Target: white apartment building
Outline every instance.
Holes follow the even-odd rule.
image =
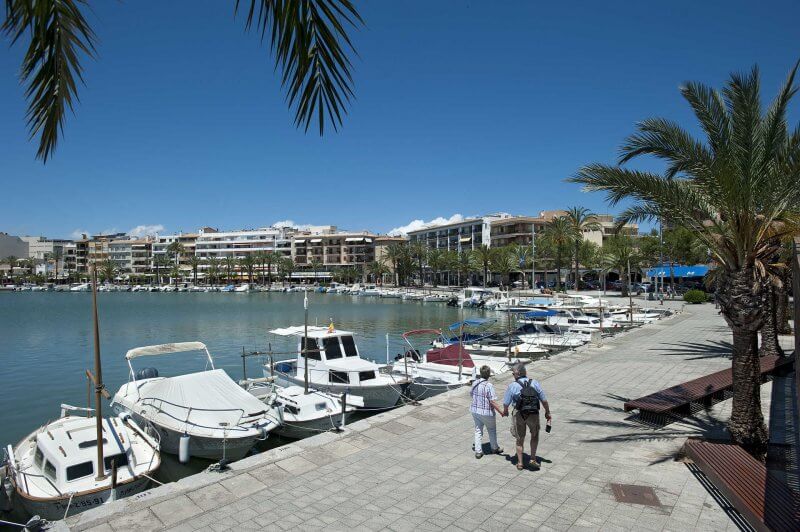
[[[68,272],[76,269],[76,245],[72,240],[60,239],[51,239],[41,236],[24,236],[20,239],[28,243],[28,257],[46,264],[40,268],[37,267],[37,273],[50,276],[51,272],[54,276],[57,272],[58,277],[63,277]]]
[[[476,249],[482,245],[491,246],[491,223],[511,217],[508,213],[497,213],[474,218],[470,218],[457,222],[435,226],[431,226],[420,230],[408,232],[408,236],[410,243],[421,242],[431,249],[442,249],[459,251]]]

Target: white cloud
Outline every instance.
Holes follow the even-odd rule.
[[[398,236],[405,235],[410,232],[419,230],[434,226],[460,222],[464,220],[464,217],[460,214],[455,214],[448,218],[438,217],[426,222],[419,219],[414,220],[405,225],[391,229],[387,234],[391,236]]]
[[[69,237],[74,240],[78,240],[83,238],[84,235],[89,235],[89,231],[82,229],[77,229],[70,233]]]
[[[287,219],[273,223],[271,227],[278,228],[292,228],[300,230],[310,230],[313,226],[309,224],[297,224],[292,220]]]
[[[155,224],[151,225],[139,225],[127,231],[128,235],[136,237],[141,237],[158,234],[164,231],[164,226],[160,224]]]

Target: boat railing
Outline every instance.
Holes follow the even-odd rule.
[[[168,417],[186,425],[191,425],[195,427],[217,430],[221,429],[232,430],[248,430],[248,427],[241,426],[242,421],[245,413],[243,408],[200,408],[182,405],[159,398],[143,398],[139,401],[143,406],[147,406]],[[221,426],[222,425],[212,426],[204,425],[201,423],[189,420],[193,412],[197,412],[238,413],[238,417],[235,423],[231,425]],[[186,416],[182,418],[169,411],[164,409],[164,405],[176,408],[186,412]]]
[[[10,478],[14,479],[15,483],[17,482],[17,477],[21,476],[23,480],[25,492],[30,494],[30,490],[28,482],[28,477],[35,478],[42,478],[54,489],[58,496],[62,496],[64,495],[50,479],[45,475],[31,473],[16,467],[16,458],[12,446],[8,445],[5,451],[7,472]]]

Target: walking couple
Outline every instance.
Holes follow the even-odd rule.
[[[552,419],[546,396],[539,383],[527,377],[525,364],[518,363],[511,369],[515,380],[507,388],[502,405],[498,402],[498,398],[494,386],[489,380],[492,370],[487,366],[480,367],[480,376],[473,384],[471,390],[471,411],[475,426],[473,450],[476,458],[480,459],[483,455],[482,439],[485,428],[488,433],[492,454],[501,454],[505,451],[498,446],[495,413],[506,418],[509,414],[509,406],[513,406],[511,432],[516,441],[517,469],[524,470],[523,450],[526,431],[530,429],[530,439],[531,453],[530,468],[537,471],[540,467],[536,454],[538,445],[540,424],[539,419],[539,405],[544,406],[545,416],[548,422]]]

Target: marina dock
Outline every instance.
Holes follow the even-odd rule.
[[[622,411],[624,400],[730,366],[729,351],[730,332],[711,304],[687,306],[673,317],[608,340],[600,347],[587,346],[529,364],[528,374],[541,382],[553,410],[553,432],[540,435],[541,472],[517,471],[510,459],[515,453],[508,418],[498,419],[498,437],[506,455],[487,455],[477,461],[470,448],[473,433],[468,389],[461,389],[352,423],[342,434],[324,433],[234,462],[227,473],[204,472],[57,522],[56,530],[94,531],[151,530],[284,530],[294,528],[336,530],[489,530],[541,528],[548,530],[635,530],[738,529],[737,525],[693,473],[676,455],[687,437],[701,434],[707,438],[723,432],[731,401],[723,401],[708,410],[662,428],[644,426]],[[642,504],[621,501],[614,484],[652,488],[654,496]],[[768,414],[773,383],[762,385],[764,412]],[[495,380],[500,396],[512,377],[506,374]],[[665,302],[677,309],[683,304]]]

